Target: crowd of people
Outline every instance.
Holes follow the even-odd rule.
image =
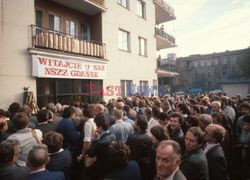
[[[231,179],[244,180],[250,179],[250,96],[243,98],[239,95],[228,98],[225,93],[216,94],[168,97],[170,96],[159,97],[131,96],[112,99],[107,103],[103,101],[97,104],[76,104],[72,106],[51,103],[37,111],[26,104],[21,107],[19,103],[12,103],[7,110],[0,109],[0,179],[17,180],[27,179],[32,180],[79,180],[99,180],[103,179],[132,180],[186,180],[227,180]]]

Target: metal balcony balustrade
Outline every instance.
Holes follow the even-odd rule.
[[[162,38],[166,39],[172,43],[175,44],[175,38],[167,33],[163,30],[159,28],[155,27],[155,35],[158,36],[162,37]]]
[[[90,40],[85,40],[79,37],[56,31],[51,30],[46,28],[39,27],[34,25],[31,25],[32,49],[33,48],[38,48],[52,50],[68,53],[72,54],[76,54],[80,55],[89,56],[100,58],[105,58],[105,44],[100,42]]]

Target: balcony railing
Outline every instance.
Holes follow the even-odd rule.
[[[175,44],[175,38],[167,33],[163,30],[159,28],[155,27],[155,35],[157,35],[163,38],[168,40],[169,41],[173,44]]]
[[[35,48],[49,49],[52,50],[59,51],[67,53],[75,54],[87,56],[91,56],[101,58],[105,58],[105,44],[101,43],[102,42],[91,41],[85,40],[78,37],[63,33],[55,31],[50,30],[45,28],[38,27],[34,25],[31,25],[32,41],[32,47]]]
[[[154,0],[154,2],[158,4],[167,11],[168,11],[172,14],[174,15],[175,14],[175,10],[167,3],[163,0]]]

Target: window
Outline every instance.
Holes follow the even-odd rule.
[[[77,27],[75,26],[77,26],[76,22],[70,20],[66,20],[66,33],[72,36],[76,36],[77,32],[76,33]]]
[[[119,4],[124,7],[128,9],[129,7],[129,0],[118,0],[118,4]]]
[[[146,17],[146,6],[145,2],[141,0],[137,0],[137,15],[145,19]]]
[[[60,16],[52,15],[50,13],[49,18],[49,26],[50,30],[61,32],[61,17]]]
[[[122,96],[128,96],[132,94],[133,94],[132,89],[133,91],[132,86],[133,81],[131,80],[121,80],[121,85],[122,89],[121,93],[122,91]]]
[[[87,24],[81,24],[81,38],[86,40],[90,40],[91,39],[90,34],[90,26]]]
[[[148,96],[148,81],[141,81],[139,82],[140,84],[140,94],[145,95],[143,96]]]
[[[129,51],[130,51],[130,33],[126,31],[119,29],[119,33],[118,37],[119,35],[118,43],[118,47],[120,50]]]
[[[36,10],[36,26],[41,27],[42,27],[42,11],[38,10]]]
[[[147,54],[147,40],[145,38],[139,37],[139,55],[146,56]]]

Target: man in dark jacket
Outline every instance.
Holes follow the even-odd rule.
[[[209,180],[227,180],[228,178],[227,172],[226,169],[226,161],[224,153],[222,148],[220,144],[223,140],[226,131],[222,126],[215,124],[210,124],[205,130],[205,139],[207,143],[206,144],[204,150],[205,153],[207,158],[209,171]]]
[[[188,180],[207,180],[209,179],[208,170],[208,166],[206,157],[204,153],[201,148],[204,141],[204,134],[202,130],[198,127],[191,127],[187,132],[185,138],[186,151],[184,154],[182,163],[180,167],[181,170],[187,179]]]
[[[87,153],[87,155],[85,159],[85,164],[87,168],[87,174],[89,178],[94,180],[103,179],[111,169],[110,169],[108,161],[108,148],[111,142],[115,140],[117,140],[116,139],[115,135],[111,133],[108,129],[109,125],[109,120],[105,114],[103,113],[99,113],[99,114],[95,116],[94,121],[96,124],[97,128],[97,132],[99,136],[99,138],[98,138],[92,142],[90,147]]]
[[[63,172],[59,171],[57,171],[51,172],[45,169],[45,167],[49,160],[48,150],[46,145],[42,144],[38,144],[33,147],[28,154],[27,165],[31,170],[30,174],[28,175],[27,180],[45,180],[49,179],[58,180],[65,180],[65,178]]]
[[[149,163],[149,156],[152,143],[151,144],[151,139],[148,134],[146,130],[147,130],[148,125],[146,117],[140,115],[136,117],[135,123],[136,133],[129,136],[127,143],[129,145],[131,152],[131,159],[137,161],[141,171],[141,175],[142,179],[147,180],[149,177],[148,173]]]
[[[7,139],[0,144],[0,179],[3,180],[26,180],[26,178],[29,173],[29,168],[25,167],[20,167],[16,166],[16,160],[18,159],[20,148],[19,142],[16,140],[11,140]]]

